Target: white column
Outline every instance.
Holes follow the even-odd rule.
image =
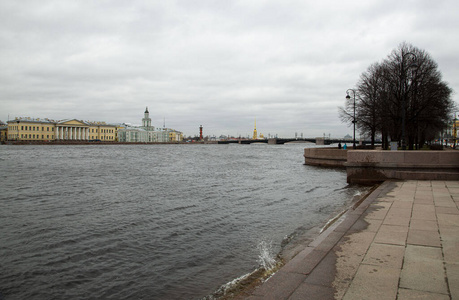
[[[57,126],[56,125],[55,136],[55,140],[59,140],[59,129],[58,131],[59,127]]]
[[[85,132],[85,128],[82,128],[82,140],[85,140],[86,138]]]
[[[78,127],[78,140],[81,140],[81,127]]]

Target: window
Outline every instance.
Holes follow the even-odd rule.
[[[53,126],[52,131],[54,131],[54,127]]]
[[[29,133],[29,140],[32,136],[31,133],[30,135]]]
[[[47,135],[47,139],[49,139],[49,135]]]
[[[47,131],[49,131],[49,127],[47,127]]]
[[[24,126],[21,126],[21,130],[24,130]]]
[[[42,127],[42,131],[44,131],[44,127]]]
[[[42,139],[44,139],[44,135],[42,135]]]

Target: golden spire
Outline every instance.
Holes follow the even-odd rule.
[[[255,119],[255,125],[253,133],[253,139],[257,139],[258,138],[256,126],[256,117]]]

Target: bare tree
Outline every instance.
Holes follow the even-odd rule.
[[[383,146],[386,150],[388,144],[388,139],[400,141],[403,148],[407,143],[410,150],[421,146],[431,138],[432,132],[437,132],[442,130],[446,127],[453,105],[451,98],[452,91],[443,80],[436,63],[427,52],[403,42],[397,49],[393,50],[389,56],[381,63],[374,63],[362,74],[357,84],[356,105],[356,118],[359,131],[370,136],[373,145],[376,133],[380,133],[383,138]],[[339,108],[341,118],[343,122],[349,123],[353,121],[352,111],[354,107],[347,103],[344,108]]]

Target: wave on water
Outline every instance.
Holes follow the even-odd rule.
[[[241,291],[250,290],[268,279],[284,264],[279,258],[279,255],[274,255],[272,242],[261,241],[257,246],[259,253],[257,261],[259,265],[254,271],[241,276],[219,287],[214,293],[203,298],[200,300],[212,300],[229,298],[240,293]]]

